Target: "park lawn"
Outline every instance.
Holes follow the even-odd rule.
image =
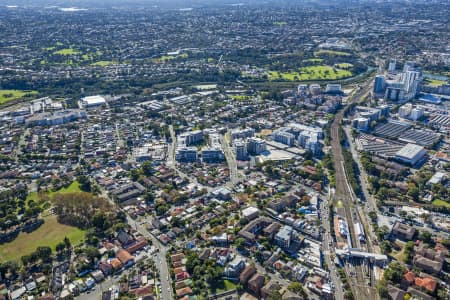
[[[323,65],[319,66],[312,66],[300,68],[299,71],[284,72],[268,71],[269,80],[278,80],[280,79],[292,81],[299,81],[322,80],[332,80],[346,78],[350,77],[353,75],[351,71],[339,69],[335,69],[329,66]]]
[[[353,67],[353,64],[349,63],[341,63],[333,65],[337,68],[344,69],[348,69]]]
[[[99,61],[92,63],[91,66],[99,66],[103,67],[117,64],[117,62],[115,61]]]
[[[67,48],[63,49],[53,52],[53,54],[58,55],[65,55],[63,56],[70,55],[76,55],[81,54],[81,52],[72,48]]]
[[[51,191],[47,193],[46,194],[50,197],[58,193],[65,193],[82,192],[81,188],[80,190],[79,182],[76,180],[70,184],[67,188],[62,188],[56,191]],[[40,201],[39,200],[39,196],[37,192],[33,192],[28,194],[26,199],[26,203],[28,203],[28,201],[33,200],[36,202]]]
[[[36,250],[37,247],[42,246],[48,246],[55,250],[56,245],[66,237],[70,240],[72,245],[76,245],[82,242],[85,235],[85,231],[78,229],[78,228],[58,223],[56,216],[52,215],[45,218],[45,222],[36,230],[30,233],[21,232],[14,241],[0,245],[0,261],[15,260],[20,260],[21,256],[29,254]]]
[[[251,96],[243,95],[233,95],[232,98],[234,100],[243,101],[248,100],[252,98]]]
[[[432,203],[433,205],[443,207],[450,208],[450,203],[446,202],[446,201],[438,199],[434,200]]]
[[[176,59],[181,58],[183,59],[188,58],[188,54],[186,53],[181,53],[183,54],[175,55],[164,55],[158,58],[154,59],[152,59],[152,62],[157,63],[165,62]]]
[[[302,61],[305,62],[319,63],[323,62],[323,59],[319,58],[313,58],[304,60]]]
[[[222,293],[223,292],[235,289],[237,285],[233,282],[229,280],[225,279],[223,281],[210,288],[212,294]]]
[[[38,93],[37,91],[33,91],[15,90],[0,90],[0,105],[8,102],[14,100],[29,96],[37,95]]]
[[[49,192],[49,196],[53,196],[54,194],[61,193],[69,193],[78,192],[82,192],[80,188],[79,182],[76,180],[70,184],[67,188],[62,188],[56,191]]]
[[[432,79],[426,79],[425,81],[426,85],[433,87],[436,87],[441,86],[447,83],[445,82],[447,81],[442,80]]]
[[[397,261],[401,261],[402,262],[406,261],[406,257],[404,252],[404,248],[401,249],[403,250],[398,251],[394,251],[394,249],[391,253],[391,256],[395,258]]]
[[[322,55],[339,56],[350,56],[351,54],[351,53],[339,51],[327,50],[320,50],[313,53],[315,54],[313,55],[318,56]]]

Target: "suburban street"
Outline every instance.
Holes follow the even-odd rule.
[[[169,269],[166,258],[167,248],[163,245],[140,223],[134,220],[127,216],[128,223],[136,229],[140,233],[145,237],[151,239],[152,243],[159,251],[156,252],[155,263],[156,261],[156,267],[159,271],[161,287],[161,300],[170,299],[174,299],[170,276]]]

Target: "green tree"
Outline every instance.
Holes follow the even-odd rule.
[[[293,283],[289,284],[288,289],[294,293],[301,296],[306,297],[307,297],[307,294],[302,284],[298,282],[291,282]]]
[[[63,242],[61,242],[57,244],[56,246],[56,250],[59,254],[60,253],[67,247],[65,247],[65,243]]]

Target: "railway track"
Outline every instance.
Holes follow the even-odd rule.
[[[349,247],[354,248],[361,248],[361,244],[359,238],[355,232],[354,224],[360,222],[358,213],[356,207],[356,198],[352,189],[348,182],[345,168],[340,135],[340,129],[341,123],[346,111],[345,107],[337,113],[331,126],[331,150],[333,154],[335,169],[335,175],[336,187],[334,201],[340,201],[344,204],[344,209],[350,236],[350,243]],[[350,261],[352,268],[348,264],[347,274],[350,279],[352,291],[355,299],[371,300],[376,298],[376,292],[373,292],[373,287],[372,276],[369,265],[367,267],[371,284],[367,285],[363,262],[361,261]],[[372,78],[369,79],[350,99],[349,104],[361,102],[371,89]],[[364,247],[366,251],[371,251],[371,245],[365,243]]]

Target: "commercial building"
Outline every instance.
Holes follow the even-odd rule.
[[[101,106],[106,104],[106,100],[102,96],[98,95],[94,96],[90,96],[82,98],[80,102],[81,103],[80,108],[84,108],[95,107]]]
[[[248,158],[248,154],[247,147],[246,143],[242,140],[237,140],[233,142],[233,147],[235,155],[237,160],[247,160]]]
[[[255,132],[254,129],[250,128],[247,128],[243,129],[233,129],[230,133],[231,142],[237,139],[245,139],[251,137],[253,137]]]
[[[352,120],[352,126],[358,130],[361,131],[368,131],[370,122],[369,118],[359,117]]]
[[[407,103],[399,108],[398,113],[400,117],[407,118],[411,113],[412,109],[412,105],[411,103]]]
[[[424,114],[424,110],[420,108],[414,108],[413,110],[412,108],[410,115],[410,119],[414,120],[415,121],[416,121],[421,118]]]
[[[274,141],[282,143],[286,145],[291,146],[294,144],[295,138],[294,134],[287,132],[288,128],[282,128],[278,130],[277,130],[272,133],[272,138]]]
[[[225,158],[224,154],[221,148],[217,147],[205,147],[207,148],[203,148],[201,153],[202,157],[202,161],[208,163],[214,163],[219,162],[224,160]]]
[[[283,248],[288,248],[290,247],[293,233],[293,228],[290,226],[286,225],[281,228],[281,229],[275,236],[275,241],[277,245]]]
[[[380,118],[381,114],[381,110],[378,108],[374,108],[362,106],[357,106],[355,109],[359,114],[361,117],[369,119],[371,121],[376,121]]]
[[[203,135],[201,130],[194,130],[196,131],[191,131],[180,134],[179,138],[178,136],[178,141],[179,145],[181,143],[185,145],[185,146],[189,146],[200,142],[203,140]]]
[[[28,126],[47,126],[64,124],[81,119],[86,118],[86,112],[83,110],[73,109],[64,110],[55,112],[49,112],[37,113],[30,117],[25,120],[25,124]]]
[[[310,93],[313,95],[318,95],[322,93],[322,92],[321,88],[319,84],[311,84],[309,87]]]
[[[405,97],[405,93],[403,88],[403,84],[399,83],[401,84],[397,84],[390,86],[387,87],[386,90],[384,98],[385,99],[397,102],[399,101],[403,101]]]
[[[319,141],[319,136],[317,132],[305,131],[304,131],[300,133],[298,137],[298,141],[301,146],[307,150],[311,151],[314,154],[320,153],[321,145]]]
[[[374,93],[379,94],[384,93],[385,91],[385,77],[382,75],[377,75],[375,78],[374,89]]]
[[[327,84],[326,87],[326,93],[333,94],[338,94],[342,93],[342,88],[341,84]]]
[[[266,151],[266,142],[263,140],[259,138],[253,138],[253,137],[248,139],[247,146],[248,153],[249,153],[252,155],[258,155]]]
[[[395,72],[396,68],[396,61],[395,59],[391,59],[388,66],[388,72],[391,73]]]
[[[403,82],[405,86],[405,89],[406,93],[410,93],[411,94],[416,95],[418,91],[419,84],[421,81],[421,72],[417,71],[409,70],[404,73],[403,78]]]
[[[176,159],[177,161],[186,162],[194,162],[198,160],[198,156],[197,149],[196,147],[178,147],[176,150]]]
[[[209,147],[206,147],[202,149],[202,161],[208,163],[214,163],[223,161],[225,158],[225,156],[222,150],[219,135],[214,131],[212,131],[209,135]]]
[[[406,163],[410,164],[414,166],[415,165],[424,158],[426,154],[426,150],[421,146],[413,144],[408,143],[396,153],[395,158],[405,163]]]

